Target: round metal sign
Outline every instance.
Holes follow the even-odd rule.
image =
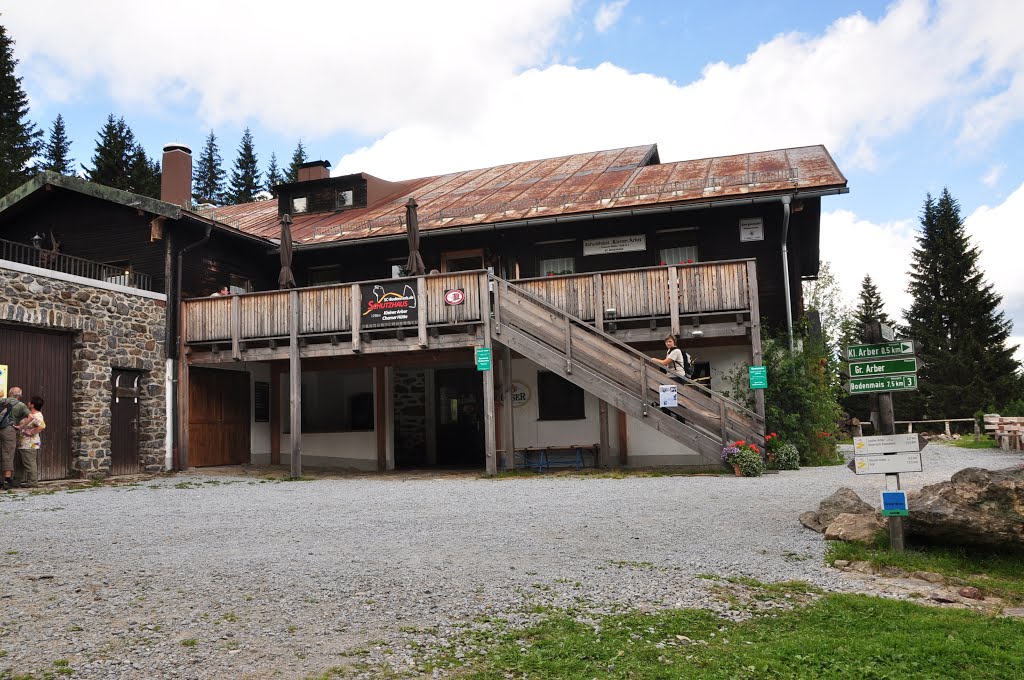
[[[461,305],[465,299],[465,292],[461,289],[451,289],[446,291],[445,290],[444,298],[446,305]]]

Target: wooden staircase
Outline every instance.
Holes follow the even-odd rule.
[[[751,410],[695,382],[679,386],[678,406],[665,413],[658,406],[660,385],[673,383],[664,370],[645,355],[592,326],[498,277],[492,277],[492,318],[490,326],[492,340],[506,346],[669,437],[695,452],[710,465],[720,465],[720,452],[726,442],[744,440],[763,445],[765,432],[764,420]]]

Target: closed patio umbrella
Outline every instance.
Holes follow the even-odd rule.
[[[420,239],[417,210],[417,202],[411,196],[406,204],[406,223],[409,248],[409,254],[406,266],[407,274],[413,276],[422,276],[425,272],[425,267],[419,251],[419,243]]]
[[[281,219],[280,254],[280,259],[281,265],[279,277],[279,289],[285,289],[293,288],[297,285],[292,271],[293,245],[291,231],[291,218],[289,214],[285,214]]]

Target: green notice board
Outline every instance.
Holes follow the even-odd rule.
[[[475,348],[475,362],[478,371],[487,371],[492,369],[492,352],[491,348]]]
[[[751,366],[748,368],[749,378],[749,383],[750,389],[766,389],[768,386],[768,381],[767,366]]]

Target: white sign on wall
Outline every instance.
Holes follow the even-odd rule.
[[[743,218],[739,220],[740,242],[759,241],[764,240],[763,219],[759,218]]]
[[[646,250],[646,237],[643,233],[634,235],[622,236],[583,240],[583,256],[610,254],[623,252],[640,251]]]
[[[529,386],[524,383],[517,381],[513,381],[511,384],[511,397],[513,409],[514,408],[522,407],[528,403],[531,395]]]
[[[678,386],[673,384],[674,385],[659,385],[660,405],[663,408],[678,407]]]

